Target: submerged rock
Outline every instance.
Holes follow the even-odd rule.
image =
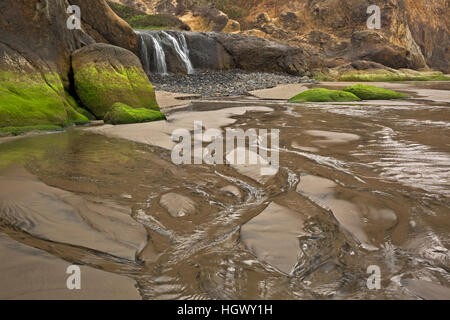
[[[345,229],[367,250],[378,250],[380,244],[383,240],[383,236],[385,231],[393,227],[398,221],[397,216],[393,210],[386,208],[384,203],[380,201],[374,196],[361,192],[341,187],[335,181],[312,175],[302,176],[296,191],[321,207],[327,210],[331,210],[334,216],[341,226]]]
[[[182,217],[191,215],[197,213],[197,206],[195,202],[191,199],[185,196],[175,193],[169,193],[162,196],[160,200],[160,205],[165,208],[172,217]]]
[[[360,139],[360,136],[353,134],[340,132],[336,132],[317,130],[308,130],[304,132],[311,136],[323,138],[312,142],[322,147],[326,147],[331,145],[348,143],[356,141]],[[297,149],[298,147],[293,146]],[[312,151],[315,152],[317,151]]]
[[[242,199],[242,194],[239,188],[233,185],[229,185],[220,189],[221,191],[225,193],[233,196],[239,199]]]
[[[271,265],[286,274],[290,274],[296,265],[301,254],[299,235],[303,234],[303,220],[300,214],[289,209],[272,202],[264,211],[241,227],[241,242],[259,259]]]
[[[75,88],[77,93],[85,107],[89,109],[96,117],[103,119],[105,115],[112,107],[114,103],[121,102],[133,108],[143,108],[159,110],[155,95],[154,90],[143,69],[139,58],[131,52],[125,49],[105,44],[93,44],[76,51],[72,55],[72,63],[74,75]]]

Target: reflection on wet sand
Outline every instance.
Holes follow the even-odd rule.
[[[391,84],[411,93],[418,92],[413,101],[372,102],[368,104],[289,104],[285,102],[242,97],[228,100],[194,101],[190,107],[172,111],[167,122],[119,126],[103,126],[0,143],[0,284],[0,297],[11,298],[75,297],[64,291],[67,264],[83,265],[87,290],[84,297],[91,297],[93,283],[98,298],[197,299],[428,299],[448,296],[450,250],[450,163],[450,118],[447,86],[439,83],[421,88],[411,84]],[[205,128],[280,129],[280,167],[273,174],[261,176],[261,165],[174,165],[171,160],[171,132],[179,127],[192,130],[194,121],[202,120]],[[382,280],[380,290],[371,290],[366,286],[367,268],[370,264],[380,266]],[[27,277],[39,280],[30,284]]]

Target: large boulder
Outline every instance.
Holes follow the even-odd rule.
[[[8,47],[0,43],[0,132],[16,132],[18,127],[26,127],[30,130],[55,128],[62,127],[72,124],[83,124],[90,121],[76,110],[78,106],[74,100],[69,98],[64,89],[61,79],[58,74],[50,71],[44,72],[40,72],[19,54]]]
[[[284,72],[291,74],[304,74],[308,69],[310,61],[310,55],[302,48],[294,47],[276,42],[263,39],[256,37],[239,34],[213,33],[208,36],[216,40],[232,56],[237,67],[247,70],[255,71]]]
[[[370,60],[392,68],[421,68],[426,67],[424,63],[419,61],[412,56],[410,51],[404,48],[391,43],[379,32],[368,30],[353,32],[351,41],[355,55],[358,59],[365,60]]]
[[[0,128],[7,132],[15,127],[25,127],[40,128],[51,126],[64,126],[74,123],[82,123],[89,122],[73,98],[71,75],[71,52],[99,41],[114,43],[135,51],[137,44],[136,36],[131,28],[111,12],[104,0],[79,1],[55,0],[1,0],[0,5]],[[70,4],[81,6],[82,26],[81,30],[67,28],[67,9]]]
[[[235,67],[234,59],[225,49],[223,46],[207,33],[193,32],[184,33],[189,50],[189,55],[194,68],[199,69],[222,70],[231,69]]]
[[[67,10],[66,2],[62,0],[48,0],[44,1],[32,0],[27,1],[5,0],[0,2],[0,128],[23,127],[36,127],[44,125],[64,126],[73,123],[83,123],[89,121],[75,110],[76,105],[64,89],[70,87],[69,75],[70,71],[70,52],[86,44],[93,43],[93,39],[80,30],[71,31],[66,28]]]
[[[83,105],[88,109],[97,117],[103,119],[106,113],[112,108],[113,104],[120,102],[125,104],[133,108],[143,108],[159,110],[154,90],[143,69],[139,58],[131,52],[125,49],[111,45],[98,43],[90,45],[76,51],[72,55],[72,64],[74,77],[75,89]]]
[[[82,28],[97,42],[113,44],[114,45],[125,48],[137,54],[138,52],[138,39],[133,29],[112,10],[107,3],[106,0],[69,0],[70,4],[80,6],[81,12]]]

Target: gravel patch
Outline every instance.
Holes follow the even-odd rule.
[[[155,88],[162,91],[202,95],[203,97],[222,96],[234,96],[245,95],[247,92],[261,89],[272,88],[282,84],[313,83],[317,82],[308,78],[279,73],[252,72],[241,70],[227,70],[225,71],[203,71],[188,75],[174,75],[176,74],[165,75],[151,74],[150,79]]]

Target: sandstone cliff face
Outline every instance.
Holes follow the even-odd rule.
[[[0,4],[0,55],[8,50],[10,59],[0,59],[0,70],[6,70],[30,71],[19,62],[26,61],[34,71],[57,73],[62,79],[66,87],[68,86],[68,77],[70,69],[70,54],[75,50],[95,42],[102,42],[109,43],[126,48],[132,51],[137,51],[137,37],[129,26],[113,13],[109,8],[104,0],[93,0],[89,1],[79,0],[2,0]],[[82,11],[82,30],[69,30],[66,23],[69,16],[66,12],[70,4],[79,5]],[[104,9],[105,14],[98,11]]]
[[[129,50],[137,54],[138,51],[137,37],[135,34],[133,29],[124,21],[114,13],[105,0],[96,0],[92,1],[80,0],[69,0],[70,4],[79,6],[81,10],[82,27],[96,42],[107,43],[115,45]]]
[[[358,50],[361,48],[349,45],[348,41],[355,32],[367,30],[366,21],[369,16],[366,11],[370,5],[378,5],[381,9],[381,17],[382,27],[376,32],[388,42],[384,46],[387,51],[394,50],[399,54],[404,50],[406,66],[415,69],[423,67],[427,64],[431,68],[439,69],[445,72],[450,72],[449,36],[450,32],[449,24],[446,17],[450,16],[450,0],[350,0],[344,1],[332,0],[232,0],[247,10],[248,14],[243,18],[245,26],[263,31],[262,36],[275,38],[293,43],[303,43],[309,44],[319,50],[331,51],[336,57],[340,54],[349,58],[355,58],[344,49]],[[257,22],[257,17],[265,11],[270,20],[262,24]],[[311,32],[322,33],[322,39],[317,40]]]
[[[71,55],[75,50],[96,42],[104,42],[118,45],[137,52],[137,36],[131,28],[111,11],[104,0],[92,0],[88,1],[74,0],[1,0],[0,5],[0,129],[27,126],[31,127],[48,125],[63,127],[68,125],[86,123],[88,119],[71,94],[75,94],[73,86]],[[81,6],[82,30],[68,29],[67,24],[68,17],[67,10],[71,4]]]
[[[429,67],[450,73],[450,38],[450,26],[447,18],[450,14],[450,0],[280,0],[228,0],[222,1],[241,8],[243,14],[239,19],[239,29],[247,34],[280,41],[310,49],[323,56],[323,67],[333,67],[356,59],[373,61],[395,68],[409,68],[418,69]],[[212,0],[114,0],[114,1],[136,6],[145,6],[149,13],[167,13],[182,16],[194,31],[218,31],[231,32],[226,29],[218,30],[216,24],[211,26],[202,22],[191,10],[194,3],[213,6],[219,2]],[[366,23],[369,16],[366,9],[371,5],[377,5],[381,8],[382,24],[381,29],[369,32]],[[235,27],[233,33],[239,30]]]
[[[68,5],[64,0],[5,0],[0,3],[0,56],[4,57],[0,61],[0,70],[6,70],[48,72],[56,72],[67,82],[70,68],[70,52],[82,46],[94,42],[92,38],[81,30],[69,31],[66,26],[66,20],[68,16],[66,12]],[[28,68],[23,66],[28,64]]]

